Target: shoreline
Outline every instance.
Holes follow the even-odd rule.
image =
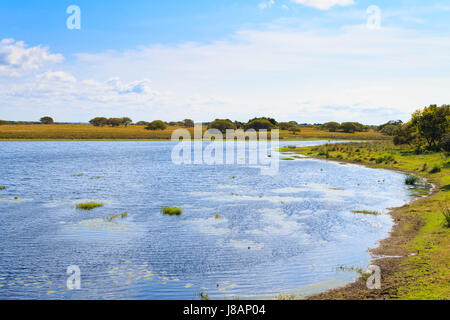
[[[411,257],[418,254],[407,246],[419,233],[420,230],[425,224],[424,218],[410,214],[411,208],[421,204],[423,202],[430,201],[432,197],[436,195],[441,185],[437,182],[431,183],[422,175],[406,170],[386,166],[360,162],[344,159],[319,157],[305,155],[309,158],[321,160],[360,165],[368,168],[383,169],[419,176],[432,185],[427,195],[417,196],[411,201],[404,205],[399,207],[391,208],[388,213],[391,217],[394,224],[387,238],[382,239],[378,241],[378,246],[368,249],[369,254],[371,255],[370,264],[375,264],[381,268],[381,290],[371,290],[367,288],[365,275],[361,275],[354,281],[342,286],[334,288],[315,294],[306,297],[305,300],[364,300],[371,299],[376,300],[395,299],[398,286],[407,280],[397,274],[404,271],[406,260]]]

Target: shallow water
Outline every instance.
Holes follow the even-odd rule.
[[[262,176],[258,168],[241,165],[173,165],[170,156],[174,142],[0,142],[0,184],[8,187],[0,192],[0,299],[199,299],[201,291],[216,299],[269,297],[286,292],[306,295],[345,283],[357,277],[356,272],[346,271],[339,267],[367,267],[370,259],[368,248],[375,247],[378,240],[386,238],[393,223],[386,209],[399,206],[411,200],[411,193],[404,184],[404,175],[396,172],[311,159],[280,161],[280,173],[275,176]],[[81,290],[68,290],[66,268],[75,264],[81,268]],[[89,211],[75,210],[75,204],[88,200],[102,201],[105,207]],[[181,216],[164,216],[160,212],[162,206],[178,206],[184,210]],[[383,213],[377,216],[351,213],[352,210],[374,210]],[[286,142],[285,145],[317,145],[326,141]],[[124,212],[130,213],[126,218],[103,219]]]

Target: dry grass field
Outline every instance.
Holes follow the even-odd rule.
[[[173,131],[181,127],[169,127],[164,130],[158,130],[154,131],[146,130],[144,126],[139,126],[133,125],[126,127],[97,127],[87,124],[53,124],[49,125],[35,124],[30,124],[26,125],[0,125],[0,140],[169,140]],[[361,140],[387,140],[391,139],[375,131],[351,133],[333,132],[323,131],[316,128],[311,128],[307,127],[300,130],[297,134],[293,134],[287,131],[280,131],[280,140],[287,140],[318,139],[338,139]],[[193,128],[189,128],[191,134],[193,137]]]

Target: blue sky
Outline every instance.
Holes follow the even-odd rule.
[[[244,120],[260,115],[273,116],[280,120],[296,120],[300,122],[315,122],[352,120],[368,123],[379,123],[392,119],[407,119],[412,111],[427,104],[449,103],[450,72],[450,1],[265,0],[125,1],[19,1],[0,1],[0,118],[11,120],[35,120],[47,113],[59,121],[86,121],[95,116],[129,116],[136,120],[178,120],[188,117],[200,122],[223,117]],[[66,27],[67,7],[75,4],[81,8],[81,30],[70,30]],[[368,6],[377,6],[381,13],[380,27],[374,30],[366,27]]]

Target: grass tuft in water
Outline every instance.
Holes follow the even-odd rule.
[[[163,207],[161,211],[164,214],[172,216],[177,216],[182,214],[182,209],[175,207]]]
[[[215,219],[221,219],[222,217],[220,214],[216,213],[215,215]]]
[[[204,292],[200,292],[200,297],[204,300],[209,300],[209,296],[205,293]]]
[[[352,210],[353,213],[364,214],[375,215],[379,215],[380,213],[376,211],[360,210]]]
[[[86,203],[81,203],[76,205],[76,208],[82,210],[92,210],[98,207],[102,207],[103,205],[103,203],[92,202],[88,202]]]
[[[5,186],[0,186],[0,190],[4,190],[8,188]]]
[[[410,175],[408,175],[405,179],[405,184],[408,185],[415,185],[417,184],[419,180],[418,177]]]

